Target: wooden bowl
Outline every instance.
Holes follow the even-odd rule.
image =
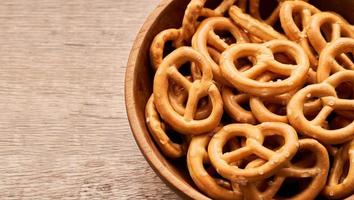
[[[163,181],[181,196],[190,199],[210,199],[198,190],[190,178],[183,159],[179,160],[170,160],[165,158],[160,152],[151,137],[146,126],[144,112],[146,103],[152,92],[152,85],[154,73],[150,64],[149,55],[149,47],[154,37],[162,30],[173,27],[177,28],[180,27],[182,17],[186,6],[190,0],[162,0],[158,6],[147,19],[137,36],[130,55],[126,71],[125,84],[125,100],[128,117],[131,129],[137,143],[141,151],[150,165]],[[313,0],[314,4],[322,10],[331,10],[342,14],[345,18],[353,23],[354,4],[354,0]],[[220,2],[220,0],[216,0],[213,2]]]

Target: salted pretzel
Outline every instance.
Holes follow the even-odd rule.
[[[278,171],[271,180],[263,180],[259,182],[267,181],[262,185],[267,184],[267,186],[261,192],[257,186],[260,182],[253,183],[249,183],[245,186],[240,186],[241,190],[244,195],[246,200],[276,199],[290,199],[294,200],[313,199],[319,194],[326,183],[327,178],[329,169],[329,159],[328,154],[325,147],[317,141],[313,139],[300,139],[299,142],[299,148],[297,155],[306,150],[311,152],[314,154],[314,158],[308,157],[308,155],[301,160],[296,163],[290,161],[288,165]],[[281,187],[287,178],[291,178],[300,180],[306,178],[312,178],[311,182],[302,190],[290,197],[282,197],[278,194]],[[259,159],[252,162],[246,166],[246,169],[251,168],[257,167],[266,161]]]
[[[202,55],[190,47],[180,47],[167,56],[163,61],[157,71],[154,79],[153,90],[155,101],[155,105],[162,118],[177,131],[184,134],[190,134],[194,135],[209,132],[216,128],[219,123],[223,113],[223,103],[218,89],[212,80],[212,71]],[[188,93],[188,98],[185,111],[182,115],[175,111],[169,102],[168,95],[169,80],[172,80],[185,88]],[[201,79],[195,80],[191,82],[178,71],[178,67],[187,62],[192,62],[201,70]],[[210,114],[207,118],[199,120],[195,120],[195,113],[197,109],[199,100],[205,96],[209,96],[212,105],[212,109]]]
[[[232,20],[243,28],[248,32],[261,39],[262,40],[267,41],[275,39],[282,39],[287,40],[285,36],[273,29],[273,27],[263,22],[261,22],[247,14],[243,13],[241,9],[236,6],[232,6],[229,10],[229,14]]]
[[[350,70],[354,70],[354,61],[349,59],[347,63],[338,63],[336,59],[338,55],[342,55],[344,53],[350,53],[354,54],[354,39],[352,38],[339,38],[331,43],[325,48],[323,50],[320,56],[319,67],[318,65],[317,74],[317,81],[320,82],[324,81],[332,73],[349,69]]]
[[[223,75],[231,85],[241,91],[243,91],[256,96],[267,96],[276,95],[288,92],[304,84],[307,78],[307,74],[309,69],[309,62],[306,54],[300,46],[290,41],[282,40],[273,40],[262,44],[237,44],[232,46],[222,53],[220,64],[221,70]],[[253,66],[248,70],[241,72],[235,66],[235,61],[240,58],[249,56],[254,57]],[[286,79],[275,82],[264,82],[257,80],[262,74],[267,71],[279,75],[287,77]],[[296,64],[294,65],[281,63],[275,60],[274,55],[276,53],[286,53],[295,60]]]
[[[188,43],[192,37],[195,31],[198,17],[199,17],[205,2],[205,0],[191,0],[186,9],[185,12],[182,23],[182,27],[178,29],[173,28],[164,30],[159,33],[159,34],[155,36],[150,48],[150,59],[152,66],[156,71],[163,59],[164,55],[164,50],[165,46],[168,41],[172,41],[175,48],[182,46],[186,42]]]
[[[318,53],[319,55],[326,46],[327,44],[336,40],[341,37],[345,37],[354,38],[354,32],[351,28],[350,24],[341,17],[335,14],[328,12],[321,12],[315,14],[311,16],[309,25],[307,26],[306,30],[308,38],[311,44]],[[342,55],[338,58],[343,62],[350,62],[348,56]],[[323,31],[325,35],[323,35],[321,31]]]
[[[345,127],[339,129],[329,130],[319,126],[324,123],[332,111],[354,111],[354,99],[341,99],[337,97],[335,88],[343,82],[354,82],[354,71],[347,70],[336,73],[321,83],[307,86],[296,93],[289,102],[287,108],[287,114],[290,124],[303,134],[310,137],[315,138],[322,142],[330,144],[339,144],[350,140],[354,138],[354,121]],[[304,115],[303,110],[304,104],[309,97],[319,97],[323,105],[323,107],[314,119],[308,120]]]
[[[310,19],[312,15],[321,12],[317,8],[308,3],[301,1],[285,1],[280,8],[280,19],[281,25],[285,33],[289,39],[297,42],[301,45],[307,54],[309,58],[312,67],[316,69],[318,64],[318,60],[317,56],[311,46],[307,37],[306,28],[310,23]],[[301,21],[302,29],[300,29],[295,21],[294,16],[295,14],[300,17]]]
[[[186,154],[187,148],[186,144],[179,144],[172,141],[167,134],[168,133],[165,132],[170,130],[166,130],[166,125],[162,122],[154,104],[154,99],[153,94],[149,99],[146,105],[145,111],[146,123],[149,130],[155,142],[157,143],[164,155],[170,158],[178,158],[183,156]]]
[[[328,182],[324,188],[323,193],[325,196],[331,199],[341,199],[349,196],[354,193],[354,139],[343,146],[339,149],[334,157],[334,161],[332,167],[330,171]]]
[[[231,118],[235,120],[236,122],[245,123],[255,124],[257,121],[253,114],[250,110],[248,110],[241,106],[241,105],[246,104],[248,104],[250,97],[250,95],[243,93],[235,93],[231,87],[225,86],[224,86],[221,91],[224,104],[224,108]]]
[[[201,190],[207,194],[211,197],[215,199],[219,199],[232,200],[242,199],[242,194],[238,189],[233,190],[230,185],[230,183],[222,179],[215,178],[211,176],[211,175],[205,167],[204,164],[210,163],[207,151],[207,148],[211,137],[208,133],[203,135],[193,137],[190,144],[187,155],[187,164],[189,172],[194,182],[198,187]]]
[[[246,34],[229,19],[224,17],[212,17],[204,20],[199,26],[197,30],[192,39],[192,47],[202,54],[205,58],[211,67],[213,72],[214,79],[219,82],[226,83],[221,74],[220,70],[219,63],[215,62],[209,52],[208,47],[212,47],[219,52],[223,52],[230,45],[220,38],[216,33],[218,31],[223,31],[230,32],[235,39],[237,43],[244,43],[249,41]]]
[[[274,174],[288,162],[295,154],[298,148],[298,140],[296,131],[290,126],[284,123],[272,122],[264,123],[255,126],[248,124],[232,124],[225,126],[213,136],[209,144],[208,151],[211,162],[218,172],[219,174],[233,182],[243,185],[247,183],[264,179]],[[258,167],[249,169],[243,169],[232,164],[236,162],[244,159],[254,154],[267,161],[266,163]],[[265,137],[275,135],[284,138],[284,143],[281,148],[280,148],[275,151],[269,149],[263,146],[263,144]],[[230,152],[223,153],[223,148],[228,141],[229,140],[236,137],[246,137],[245,145],[237,149]]]

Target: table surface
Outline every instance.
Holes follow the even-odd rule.
[[[158,0],[72,0],[68,1],[56,0],[0,0],[0,111],[0,199],[180,199],[155,174],[144,159],[132,137],[126,115],[124,100],[124,75],[129,52],[137,32],[148,15],[158,3]]]

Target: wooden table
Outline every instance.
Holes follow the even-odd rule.
[[[176,195],[158,178],[141,155],[130,132],[124,105],[124,73],[129,52],[137,32],[147,16],[158,3],[158,0],[72,0],[68,1],[58,0],[0,0],[0,7],[0,163],[0,199],[179,199]]]

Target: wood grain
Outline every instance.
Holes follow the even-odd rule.
[[[124,106],[124,74],[129,52],[135,36],[148,14],[158,4],[158,0],[73,0],[69,1],[53,0],[1,0],[0,5],[0,123],[0,199],[179,199],[176,195],[158,178],[141,155],[130,132]]]

